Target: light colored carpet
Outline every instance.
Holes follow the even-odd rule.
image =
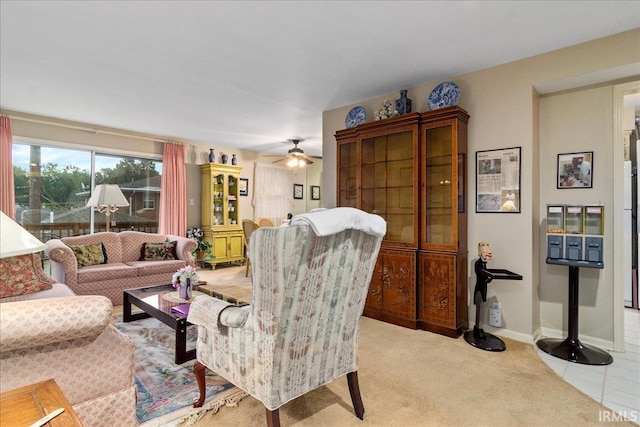
[[[364,422],[355,417],[346,381],[344,377],[288,403],[279,409],[282,426],[557,426],[577,426],[602,425],[601,412],[608,410],[564,381],[540,360],[532,345],[506,339],[507,351],[498,353],[482,351],[467,344],[462,337],[454,339],[427,332],[408,329],[363,317],[361,324],[359,355],[359,381],[365,409]],[[235,407],[224,407],[214,414],[208,414],[194,425],[201,426],[265,426],[265,410],[260,402],[248,396]],[[247,297],[248,280],[244,278],[244,267],[228,267],[200,273],[210,286],[242,299]]]
[[[359,354],[359,382],[365,409],[364,422],[355,417],[346,381],[344,377],[292,401],[279,409],[282,426],[378,426],[382,427],[445,426],[602,426],[605,419],[600,411],[610,411],[563,380],[540,360],[532,345],[506,339],[507,351],[495,353],[479,350],[466,343],[462,337],[454,339],[423,331],[411,330],[364,317],[361,322]],[[261,403],[252,397],[246,397],[234,407],[226,407],[206,414],[195,426],[266,426],[265,410]],[[199,269],[201,279],[208,281],[206,289],[240,300],[250,301],[250,282],[241,266],[219,267],[214,270]],[[621,422],[615,425],[635,425]]]

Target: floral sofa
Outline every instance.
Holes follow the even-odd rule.
[[[59,386],[85,427],[136,426],[135,349],[130,338],[116,329],[111,323],[113,306],[110,300],[103,296],[76,296],[69,287],[52,279],[42,271],[40,257],[36,255],[23,255],[0,260],[0,287],[2,291],[0,302],[0,393],[52,378]]]
[[[103,295],[109,298],[115,306],[123,303],[123,289],[171,283],[172,274],[181,267],[194,264],[192,253],[198,245],[194,240],[185,237],[129,231],[117,232],[103,232],[87,235],[48,240],[45,251],[51,260],[51,274],[57,281],[67,284],[77,295]]]

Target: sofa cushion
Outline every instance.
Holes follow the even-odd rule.
[[[141,254],[141,250],[144,243],[162,243],[167,241],[166,235],[161,234],[147,233],[135,231],[124,231],[119,233],[118,233],[121,241],[122,251],[122,262],[139,261]]]
[[[79,245],[68,245],[72,250],[76,257],[78,268],[94,265],[107,263],[107,257],[106,250],[103,243],[93,243],[95,244]]]
[[[138,276],[138,272],[137,268],[121,263],[111,263],[107,264],[103,264],[84,267],[78,271],[78,275],[77,282],[80,283],[97,282],[115,279],[124,279]]]
[[[123,261],[123,250],[119,233],[113,232],[97,232],[99,233],[70,237],[65,237],[61,239],[66,245],[85,245],[99,243],[103,243],[107,253],[108,262],[113,263],[118,263]]]
[[[171,274],[184,267],[186,263],[182,260],[168,260],[164,261],[136,261],[128,262],[127,265],[138,268],[138,276],[145,276],[166,273],[170,273],[167,277],[167,283],[171,282]]]
[[[170,260],[174,260],[178,258],[176,251],[176,241],[172,242],[152,243],[144,243],[142,247],[141,252],[140,261],[153,261]]]
[[[38,292],[52,288],[51,284],[43,280],[39,277],[33,264],[33,256],[29,254],[0,259],[0,298],[4,298],[23,295]]]

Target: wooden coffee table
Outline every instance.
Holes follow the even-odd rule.
[[[181,364],[195,358],[195,348],[190,350],[186,350],[187,338],[187,326],[192,325],[187,322],[186,316],[171,311],[171,308],[185,302],[173,302],[163,298],[163,295],[175,291],[172,285],[163,285],[130,289],[124,290],[123,297],[123,322],[129,322],[151,317],[155,318],[175,330],[175,364]],[[132,304],[141,309],[143,313],[132,313]]]
[[[65,397],[57,384],[52,378],[48,380],[5,392],[0,395],[0,426],[28,426],[59,408],[64,408],[63,412],[48,423],[47,426],[83,426],[71,405]]]
[[[187,337],[187,327],[192,325],[184,315],[171,311],[172,307],[186,303],[184,302],[172,302],[163,297],[164,294],[175,292],[172,284],[138,288],[124,290],[123,297],[123,321],[128,322],[153,317],[175,330],[175,364],[181,364],[195,358],[196,349],[186,350]],[[240,306],[247,305],[248,303],[212,290],[201,288],[202,292],[195,291],[195,294],[205,294]],[[132,304],[141,309],[143,313],[132,313]]]

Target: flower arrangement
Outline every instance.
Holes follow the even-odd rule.
[[[399,112],[394,108],[392,104],[389,100],[385,100],[381,105],[374,113],[374,119],[379,120],[394,117],[399,115]]]
[[[199,276],[195,267],[189,266],[181,268],[174,273],[172,277],[172,283],[174,288],[178,289],[182,286],[186,286],[188,280],[193,284],[197,283],[199,279]]]
[[[196,241],[198,245],[196,249],[194,250],[193,254],[197,259],[199,253],[208,257],[212,257],[212,252],[211,254],[212,247],[211,243],[203,239],[204,234],[202,230],[198,228],[193,227],[187,230],[187,237]]]

